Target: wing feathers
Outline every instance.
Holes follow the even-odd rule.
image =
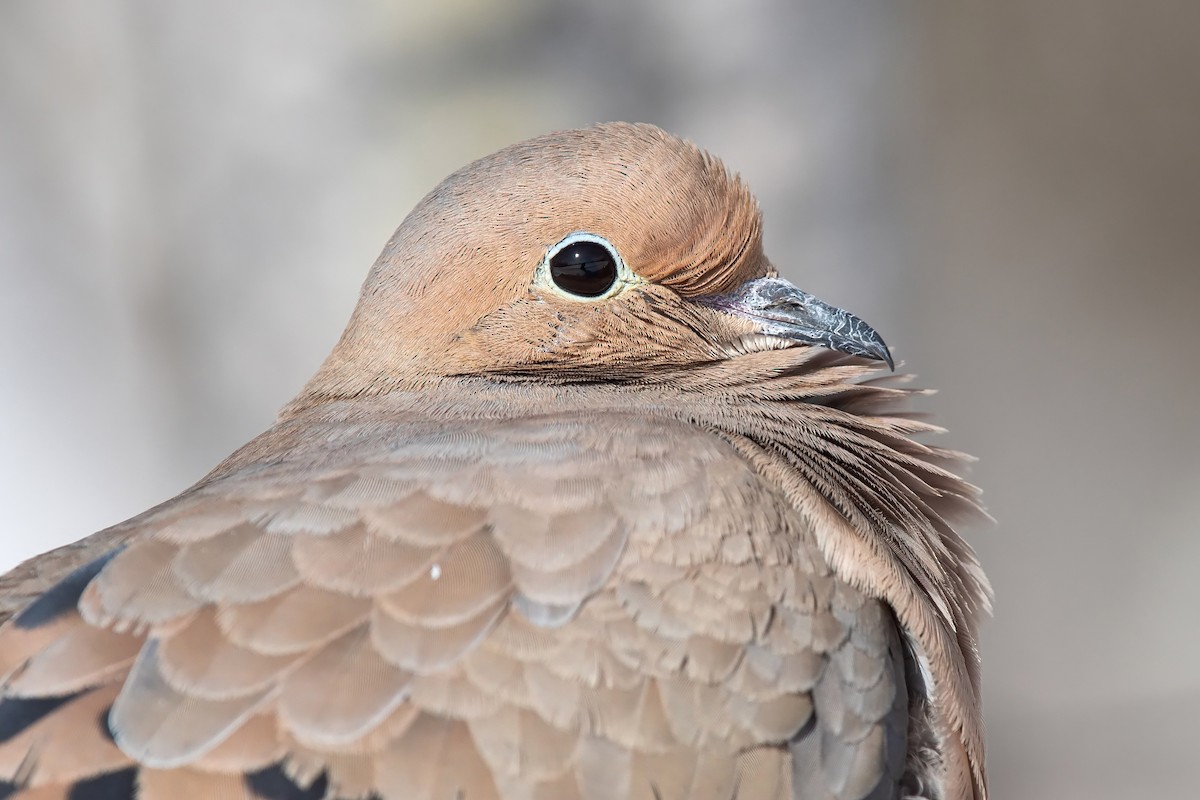
[[[327,645],[285,678],[280,689],[278,708],[280,723],[301,742],[310,746],[337,748],[357,740],[385,719],[406,698],[412,674],[388,663],[372,648],[368,626],[361,626]]]
[[[218,626],[212,609],[205,609],[197,614],[184,628],[162,639],[158,652],[158,669],[165,682],[177,691],[198,699],[227,700],[260,694],[274,686],[282,674],[298,662],[298,656],[263,654],[230,642]]]
[[[282,533],[264,533],[262,529],[251,524],[244,524],[207,539],[184,546],[173,559],[172,568],[178,580],[189,594],[201,601],[224,603],[245,603],[263,600],[276,595],[298,584],[300,579],[291,559],[292,538]]]
[[[445,800],[452,797],[467,800],[500,800],[491,771],[481,757],[465,723],[422,714],[396,742],[376,759],[376,788],[382,796],[418,800]]]
[[[189,764],[208,752],[229,736],[268,699],[266,690],[222,700],[200,699],[176,690],[163,677],[160,661],[160,641],[151,638],[144,646],[113,706],[110,721],[117,743],[131,758],[150,767],[165,769]]]
[[[381,604],[376,606],[371,617],[370,631],[373,645],[380,655],[399,668],[420,674],[436,673],[445,669],[456,662],[467,652],[475,647],[499,620],[508,607],[502,595],[467,619],[447,625],[436,625],[425,622],[407,622],[396,618]]]
[[[369,597],[396,590],[414,580],[427,571],[442,550],[442,546],[421,546],[371,533],[361,523],[329,536],[302,535],[294,538],[291,558],[305,585],[354,596]]]
[[[143,641],[140,637],[76,623],[60,636],[38,651],[17,674],[9,678],[5,693],[11,696],[38,697],[70,694],[121,678],[141,647]]]
[[[494,539],[486,533],[480,532],[451,547],[416,579],[399,589],[378,598],[377,603],[384,612],[398,620],[440,627],[459,625],[479,615],[505,597],[511,589],[512,583],[509,564]]]
[[[779,493],[763,484],[746,461],[712,436],[681,428],[696,446],[680,448],[661,420],[600,431],[590,423],[505,422],[466,436],[401,434],[388,452],[351,453],[354,464],[315,471],[282,465],[227,475],[146,516],[126,548],[77,572],[0,630],[4,704],[27,697],[45,706],[10,707],[13,734],[0,743],[0,780],[35,790],[105,776],[117,787],[132,759],[140,763],[138,796],[288,797],[481,798],[687,798],[784,800],[812,784],[832,798],[864,797],[894,765],[897,697],[890,615],[833,576],[818,548]],[[925,492],[955,487],[939,473],[913,466],[905,484],[915,515]]]

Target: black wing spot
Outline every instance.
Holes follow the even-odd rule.
[[[245,781],[248,787],[255,795],[263,800],[322,800],[326,795],[328,787],[327,774],[323,773],[309,786],[302,787],[288,776],[281,765],[277,764],[245,776]]]
[[[78,568],[41,595],[14,617],[13,623],[17,628],[30,629],[37,628],[52,622],[63,614],[75,609],[83,592],[91,581],[95,578],[108,562],[124,548],[120,547]]]
[[[69,695],[32,698],[10,697],[0,700],[0,744],[8,741],[63,705],[79,696],[83,692],[78,692]]]
[[[130,767],[119,771],[104,774],[74,783],[67,795],[67,800],[135,800],[137,767]]]

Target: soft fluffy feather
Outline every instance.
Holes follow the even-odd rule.
[[[912,391],[862,360],[757,334],[752,323],[691,301],[768,273],[754,200],[712,157],[649,126],[612,125],[546,136],[508,149],[457,172],[417,206],[379,258],[348,329],[326,364],[274,425],[186,493],[121,525],[27,563],[0,579],[0,616],[30,605],[0,628],[0,789],[112,791],[138,783],[144,797],[544,797],[885,798],[905,792],[961,800],[986,798],[976,627],[990,593],[975,557],[951,525],[979,513],[976,490],[950,472],[964,457],[916,440],[939,429],[902,411]],[[544,249],[575,229],[603,233],[644,281],[602,303],[573,302],[531,282]]]

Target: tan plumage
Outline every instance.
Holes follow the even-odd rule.
[[[798,293],[774,274],[761,249],[760,218],[750,194],[709,155],[652,127],[617,124],[539,137],[455,172],[409,215],[374,266],[349,327],[325,365],[272,426],[187,492],[123,524],[23,564],[0,580],[0,732],[0,797],[113,797],[648,798],[986,798],[975,628],[990,591],[974,557],[950,523],[977,512],[976,491],[946,469],[962,457],[912,438],[938,429],[898,410],[910,392],[859,355],[886,358],[881,339],[858,320]],[[624,262],[607,294],[595,300],[556,287],[550,252],[575,231],[599,236]],[[816,317],[849,324],[848,332],[796,327]],[[782,302],[744,294],[747,288],[784,294]]]

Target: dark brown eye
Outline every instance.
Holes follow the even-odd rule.
[[[549,259],[549,269],[551,277],[555,284],[564,291],[582,297],[596,297],[606,294],[617,280],[618,274],[617,257],[612,249],[599,241],[583,237],[565,242]]]

